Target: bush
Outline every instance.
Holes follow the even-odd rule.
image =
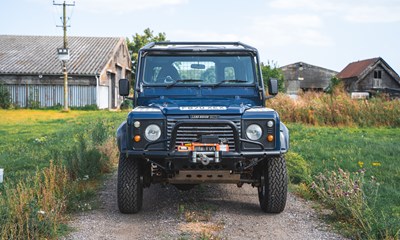
[[[296,184],[303,183],[307,183],[311,182],[311,178],[310,173],[311,171],[309,166],[305,159],[300,155],[294,152],[289,152],[285,155],[286,159],[286,163],[288,171],[289,179],[291,183]]]
[[[125,110],[128,109],[133,108],[133,101],[128,99],[123,99],[125,100],[121,103],[120,108],[121,110]]]
[[[328,171],[324,173],[320,173],[316,178],[315,182],[312,183],[311,188],[324,204],[333,210],[335,217],[340,222],[346,222],[356,226],[361,232],[349,226],[346,226],[352,235],[359,239],[381,239],[387,237],[388,239],[390,234],[385,228],[384,223],[379,223],[370,205],[374,205],[378,194],[379,184],[373,176],[368,182],[364,177],[365,170],[361,169],[354,173],[350,173],[339,168],[337,171]],[[371,192],[370,197],[365,194],[366,191]]]
[[[72,179],[81,179],[96,178],[102,174],[104,169],[109,169],[108,164],[109,159],[99,149],[110,137],[109,129],[103,121],[100,120],[89,125],[90,126],[85,126],[86,131],[80,132],[75,135],[75,143],[72,148],[63,153],[63,157],[66,167]]]
[[[0,84],[0,108],[5,109],[6,109],[10,108],[11,104],[11,96],[7,88],[2,84]]]

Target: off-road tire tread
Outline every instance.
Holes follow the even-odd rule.
[[[118,170],[117,194],[118,202],[118,208],[121,213],[130,214],[139,212],[142,207],[143,197],[143,185],[141,181],[140,168],[139,161],[135,161],[135,159],[128,159],[125,154],[120,154]]]
[[[284,156],[280,154],[280,156],[273,157],[267,160],[266,164],[263,170],[266,190],[266,196],[260,197],[260,204],[261,208],[264,212],[271,213],[280,213],[285,209],[287,197],[287,187],[288,183],[286,166],[286,162]]]

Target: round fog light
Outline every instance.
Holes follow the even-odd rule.
[[[268,121],[267,124],[268,127],[272,127],[274,124],[274,122],[272,121]]]

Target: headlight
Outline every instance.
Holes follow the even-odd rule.
[[[145,136],[148,141],[155,141],[159,139],[161,135],[161,130],[159,126],[155,124],[152,124],[148,126],[147,127],[145,130]]]
[[[252,124],[248,126],[246,130],[246,136],[251,140],[256,141],[254,140],[258,140],[262,137],[263,131],[262,133],[262,129],[259,125],[255,124]]]

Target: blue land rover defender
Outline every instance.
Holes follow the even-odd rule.
[[[233,183],[240,187],[246,183],[258,188],[258,193],[261,209],[268,213],[279,213],[285,209],[287,190],[287,174],[284,156],[289,147],[289,131],[281,121],[277,112],[265,106],[266,99],[273,97],[278,91],[277,80],[271,78],[268,83],[268,96],[265,92],[257,48],[238,42],[156,42],[147,45],[139,50],[134,95],[131,99],[134,103],[134,107],[117,131],[117,141],[120,154],[118,172],[118,185],[117,190],[119,211],[123,213],[136,213],[142,208],[143,189],[155,183],[172,184],[182,190],[188,190],[198,184],[207,183]],[[130,93],[129,81],[122,78],[119,82],[119,93],[126,98]]]

